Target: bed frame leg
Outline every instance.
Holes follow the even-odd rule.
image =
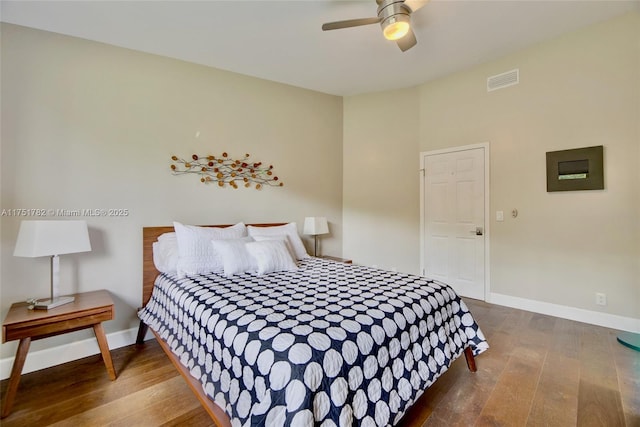
[[[140,322],[137,335],[136,344],[140,345],[144,344],[144,339],[148,329],[148,327],[144,322],[140,321]]]
[[[475,359],[472,351],[470,347],[466,347],[464,351],[465,357],[469,371],[474,372],[478,371],[475,363]]]

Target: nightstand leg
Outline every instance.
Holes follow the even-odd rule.
[[[115,381],[116,377],[116,374],[111,357],[110,351],[106,337],[101,323],[93,325],[94,332],[97,339],[106,368],[110,379]]]
[[[27,337],[20,340],[15,359],[13,365],[7,389],[2,410],[2,419],[10,414],[14,400],[20,380],[21,374],[26,358],[30,346],[31,338]]]

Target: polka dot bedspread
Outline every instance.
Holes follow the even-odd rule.
[[[162,338],[192,375],[201,382],[204,392],[227,413],[233,426],[394,426],[414,401],[470,346],[475,356],[486,350],[488,344],[466,305],[450,287],[418,276],[341,263],[317,258],[300,260],[298,270],[258,275],[246,273],[229,278],[215,274],[182,278],[163,274],[157,277],[151,300],[139,314],[140,318]]]

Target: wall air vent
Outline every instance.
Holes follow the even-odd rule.
[[[515,69],[507,72],[492,76],[487,78],[487,91],[489,92],[500,89],[515,85],[519,83],[519,69]]]

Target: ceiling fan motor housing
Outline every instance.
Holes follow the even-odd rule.
[[[378,17],[382,20],[384,20],[394,16],[398,14],[408,15],[412,12],[408,7],[404,5],[404,0],[377,0],[378,7],[377,12]]]
[[[380,24],[386,37],[388,38],[386,29],[390,26],[399,22],[406,22],[408,28],[409,20],[409,16],[411,12],[404,4],[404,0],[377,0],[378,6],[377,14],[380,20]],[[390,38],[391,39],[399,38],[400,37]]]

